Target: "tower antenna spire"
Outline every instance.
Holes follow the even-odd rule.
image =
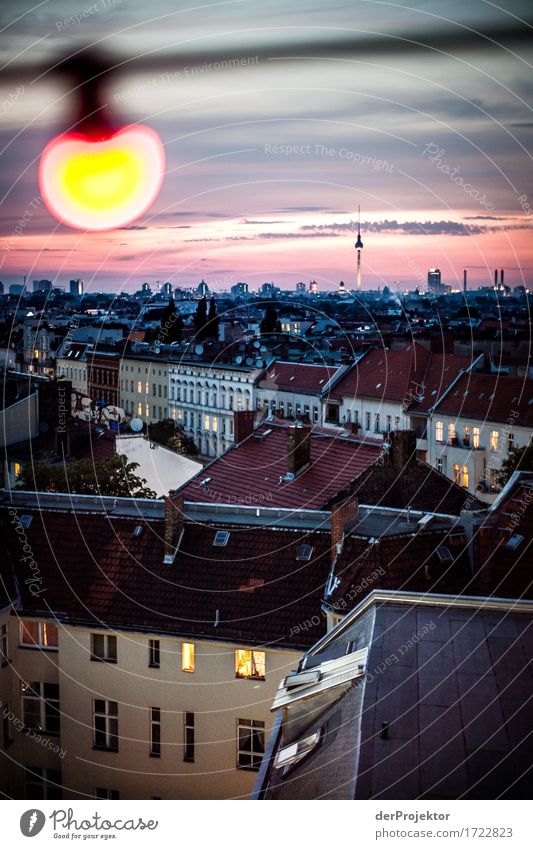
[[[358,205],[358,217],[357,238],[355,244],[355,248],[357,252],[356,284],[356,290],[359,291],[361,290],[361,251],[363,247],[363,243],[361,238],[360,227],[360,205]]]

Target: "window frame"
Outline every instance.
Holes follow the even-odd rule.
[[[21,681],[21,715],[24,727],[43,734],[56,737],[60,736],[60,699],[59,684],[47,682],[31,682]],[[54,687],[58,696],[45,695],[45,687]],[[39,714],[37,724],[32,724],[26,720]],[[50,723],[54,718],[57,724],[57,728],[51,728]]]
[[[190,642],[182,642],[181,651],[181,668],[183,673],[191,674],[195,672],[195,644]],[[186,659],[187,655],[190,663],[186,664]]]
[[[6,667],[9,663],[9,634],[8,627],[7,623],[2,623],[0,630],[0,658],[1,668]]]
[[[161,717],[161,707],[149,707],[150,739],[150,756],[159,758],[161,755],[162,742],[161,737],[162,726]]]
[[[149,664],[148,662],[149,668],[160,668],[160,655],[161,651],[159,639],[149,639]]]
[[[36,799],[51,799],[62,800],[61,770],[54,769],[43,767],[24,767],[24,797],[31,800]],[[41,789],[42,795],[28,795],[28,786],[36,787]],[[50,791],[50,788],[55,788]]]
[[[117,639],[116,634],[109,634],[107,633],[101,634],[97,632],[91,632],[91,661],[99,662],[112,663],[116,664],[118,655],[117,646]],[[95,639],[99,639],[103,639],[103,645],[104,651],[102,655],[97,654],[95,650]],[[110,642],[112,645],[114,641],[114,654],[110,654]]]
[[[119,752],[119,747],[118,705],[116,701],[105,699],[93,699],[93,749],[100,751]],[[97,729],[96,724],[97,718],[104,720],[104,729]],[[105,744],[101,744],[97,742],[97,734],[103,734],[105,739]],[[104,709],[96,708],[98,703],[104,703]]]
[[[183,750],[183,761],[187,763],[195,763],[195,716],[194,712],[186,711],[184,713],[184,727]]]
[[[237,749],[236,767],[241,770],[257,772],[260,768],[265,751],[265,722],[261,720],[254,720],[238,718],[236,721],[237,725],[236,741]],[[240,742],[245,736],[241,737],[241,731],[249,731],[250,748],[244,748]],[[262,744],[256,752],[254,745],[255,741],[262,736]],[[240,759],[246,759],[250,758],[250,763],[243,763]]]
[[[245,680],[266,680],[266,652],[264,651],[252,649],[235,649],[235,678]],[[242,655],[250,653],[250,674],[248,675],[239,673],[239,667],[242,665]],[[262,666],[264,671],[264,675],[257,672],[257,666],[256,655],[262,655]],[[239,658],[241,661],[239,664]]]
[[[38,649],[42,651],[58,651],[58,637],[59,631],[58,626],[54,623],[48,622],[41,620],[31,620],[21,619],[19,636],[20,644],[22,648]],[[28,643],[24,638],[24,633],[29,631],[28,626],[36,625],[38,629],[38,642],[32,639]],[[48,631],[50,630],[50,636],[54,635],[54,628],[55,632],[56,643],[48,643],[49,637]]]

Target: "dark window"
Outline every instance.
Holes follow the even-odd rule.
[[[60,730],[59,685],[39,682],[23,682],[21,686],[22,692],[22,714],[24,726],[29,729],[59,736]]]
[[[116,662],[117,658],[117,640],[116,636],[104,634],[91,634],[91,659],[95,660],[111,662]]]
[[[97,787],[95,790],[95,798],[100,799],[105,799],[116,800],[120,799],[120,795],[119,791],[107,788]]]
[[[25,770],[25,799],[62,799],[61,780],[61,774],[60,770],[48,769],[33,767],[27,767]]]
[[[194,762],[195,758],[195,736],[194,713],[190,712],[185,712],[184,717],[184,755],[183,760],[186,762]]]
[[[161,754],[161,712],[159,707],[152,707],[150,710],[150,754],[155,757],[159,757]]]
[[[149,667],[160,668],[160,640],[149,640]]]
[[[262,721],[243,719],[238,719],[237,724],[237,767],[244,769],[258,770],[260,766],[264,752],[264,722]]]
[[[94,747],[100,749],[106,749],[112,751],[118,751],[118,706],[117,702],[97,699],[94,702]]]

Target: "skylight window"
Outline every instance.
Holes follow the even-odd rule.
[[[438,547],[436,553],[439,560],[441,564],[447,564],[453,562],[453,557],[448,547],[443,545]]]
[[[139,537],[142,535],[143,531],[143,526],[141,525],[137,525],[134,530],[134,535],[135,537]]]
[[[319,730],[281,749],[277,755],[274,764],[275,768],[282,768],[295,765],[316,748],[320,739],[320,730]]]
[[[508,549],[512,550],[516,550],[524,540],[524,536],[520,534],[513,534],[508,540],[505,546]]]
[[[24,528],[28,528],[31,524],[33,517],[34,516],[27,514],[25,514],[20,517],[19,522],[20,526]]]
[[[230,533],[227,531],[217,531],[214,538],[213,543],[214,546],[219,546],[221,547],[226,546],[229,539]]]
[[[309,561],[311,558],[313,549],[311,545],[305,544],[301,544],[298,548],[296,556],[296,559],[300,561]]]

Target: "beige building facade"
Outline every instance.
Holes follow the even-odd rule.
[[[160,421],[169,417],[168,402],[168,366],[165,361],[157,358],[152,359],[148,356],[132,354],[121,358],[119,370],[119,404],[130,418],[139,417],[146,423]]]

